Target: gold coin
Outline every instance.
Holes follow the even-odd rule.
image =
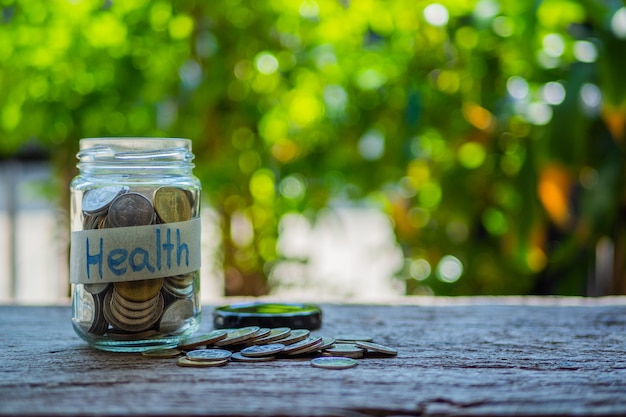
[[[128,332],[133,332],[137,333],[149,330],[153,325],[157,323],[162,313],[164,305],[162,294],[157,294],[157,304],[150,308],[146,316],[138,319],[134,318],[128,318],[115,309],[114,304],[112,301],[111,292],[107,292],[105,297],[103,313],[107,321],[116,329]]]
[[[253,338],[260,329],[260,327],[256,326],[250,326],[234,330],[228,332],[228,336],[226,338],[215,343],[216,346],[225,346],[240,343],[252,338]]]
[[[158,216],[163,223],[170,223],[191,220],[191,206],[190,201],[184,189],[173,187],[161,187],[155,191],[153,199],[154,208]]]
[[[146,357],[159,359],[164,358],[173,358],[178,356],[182,354],[181,350],[173,348],[158,348],[154,349],[150,349],[142,352],[142,355]]]
[[[107,336],[115,340],[126,341],[136,341],[144,339],[150,339],[157,335],[157,332],[154,330],[148,330],[140,332],[127,331],[116,329],[112,329],[107,331]]]
[[[269,335],[271,331],[271,329],[269,328],[261,328],[255,335],[253,341],[259,339],[263,338]]]
[[[224,330],[215,330],[208,333],[184,339],[179,342],[178,348],[186,350],[195,348],[201,346],[206,345],[210,345],[220,340],[224,339],[228,336],[228,332]]]
[[[165,308],[159,323],[159,331],[166,333],[174,332],[185,324],[186,320],[193,316],[196,311],[195,303],[191,300],[176,300],[170,304]]]
[[[128,300],[138,302],[150,300],[158,294],[162,287],[163,283],[163,278],[158,278],[156,279],[150,279],[134,281],[125,281],[115,282],[114,284],[116,292],[122,297]]]
[[[177,365],[183,367],[214,367],[226,365],[228,363],[228,359],[219,361],[207,361],[191,360],[185,357],[180,357],[177,361]]]
[[[320,345],[319,350],[322,350],[330,348],[335,345],[335,339],[331,337],[323,337],[323,341],[321,347]]]
[[[253,343],[257,345],[272,343],[288,337],[291,333],[291,329],[288,327],[282,327],[278,328],[272,328],[269,333],[263,336],[255,336]]]
[[[310,331],[306,329],[295,329],[290,332],[289,337],[279,339],[276,342],[286,345],[291,345],[301,341],[305,339],[310,335]]]
[[[292,344],[285,347],[281,353],[289,355],[296,353],[300,353],[310,347],[320,345],[323,343],[322,337],[308,337],[300,341]],[[281,343],[285,344],[281,340],[280,344]]]

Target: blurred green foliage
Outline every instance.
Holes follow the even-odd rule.
[[[74,170],[77,141],[84,136],[177,136],[193,138],[198,174],[208,197],[221,216],[227,294],[261,294],[268,291],[266,277],[282,255],[276,250],[279,219],[286,213],[299,212],[313,220],[318,209],[345,201],[375,207],[389,215],[406,261],[396,278],[405,281],[407,294],[489,294],[534,293],[585,294],[588,277],[594,271],[596,243],[605,236],[615,246],[612,292],[626,292],[624,269],[625,217],[626,36],[626,9],[620,2],[585,0],[438,0],[344,0],[192,1],[0,0],[0,154],[9,157],[31,140],[50,149],[65,190]]]

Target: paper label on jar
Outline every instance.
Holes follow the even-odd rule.
[[[79,231],[72,232],[70,251],[70,282],[86,284],[149,279],[180,275],[199,270],[201,261],[201,224],[200,217],[187,221],[162,224]]]

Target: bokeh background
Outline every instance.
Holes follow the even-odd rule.
[[[59,228],[67,228],[68,183],[74,175],[79,138],[103,136],[170,136],[191,138],[206,205],[216,226],[211,231],[225,295],[260,295],[278,291],[281,286],[303,286],[314,292],[322,283],[305,267],[312,262],[311,247],[334,251],[333,242],[312,232],[323,223],[331,234],[345,234],[344,223],[361,233],[348,246],[382,234],[387,243],[373,244],[342,266],[359,287],[358,274],[379,256],[393,257],[383,278],[401,293],[446,295],[517,294],[601,295],[626,293],[626,140],[626,7],[616,0],[291,0],[243,1],[51,0],[0,0],[0,156],[8,179],[16,163],[33,160],[51,161],[53,174],[37,189],[58,206]],[[9,222],[5,234],[17,233]]]

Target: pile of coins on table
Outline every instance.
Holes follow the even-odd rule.
[[[305,329],[291,329],[287,327],[275,328],[261,328],[257,326],[249,326],[245,328],[217,330],[182,340],[176,348],[146,350],[141,355],[152,358],[177,358],[177,365],[187,367],[209,367],[224,366],[231,361],[244,362],[266,362],[278,359],[311,357],[311,366],[328,369],[348,369],[358,365],[357,359],[374,356],[396,356],[398,353],[396,349],[373,342],[371,337],[362,335],[342,335],[334,338],[311,335],[310,331]]]
[[[87,313],[82,315],[81,326],[91,335],[100,336],[105,334],[117,340],[137,340],[159,334],[171,334],[184,327],[186,320],[198,312],[199,270],[186,274],[162,278],[97,284],[83,284],[83,290],[79,295],[82,305]],[[83,229],[87,230],[160,224],[187,221],[198,215],[193,192],[181,188],[168,186],[153,188],[142,187],[134,190],[127,186],[106,186],[85,191],[82,198]]]

